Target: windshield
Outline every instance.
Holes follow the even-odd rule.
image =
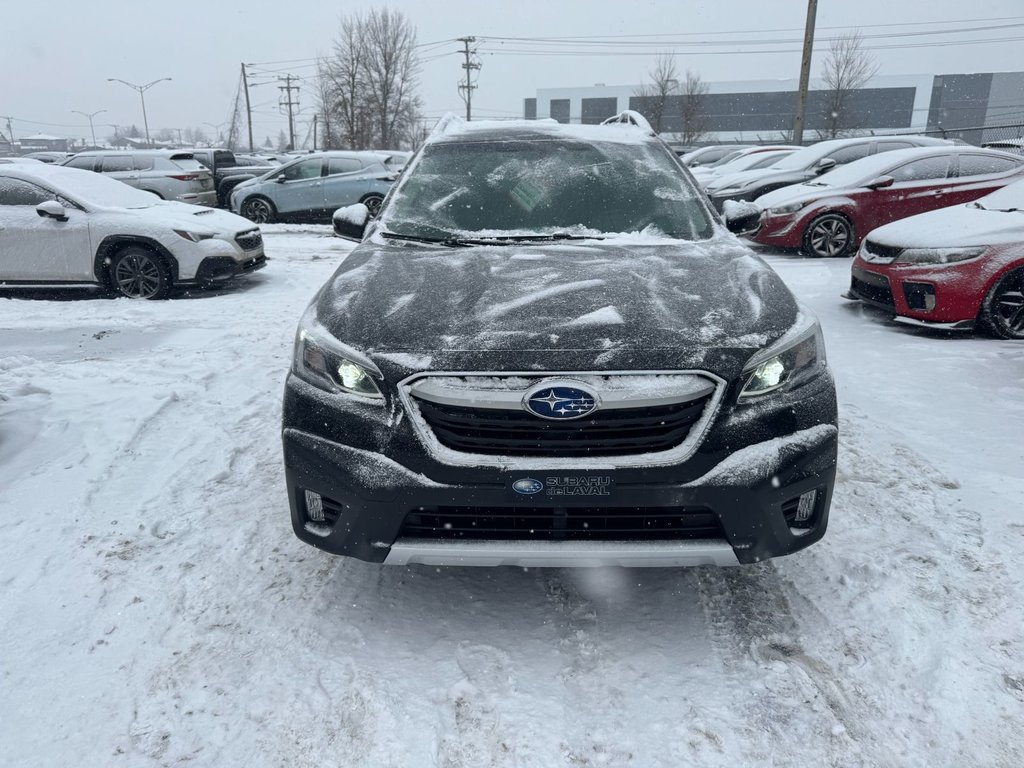
[[[402,183],[381,224],[388,233],[444,239],[466,237],[521,237],[574,234],[582,237],[616,233],[639,232],[690,240],[710,238],[712,222],[697,194],[666,151],[654,143],[587,142],[570,140],[450,142],[429,146],[409,177]]]
[[[818,160],[836,149],[835,145],[830,142],[824,142],[794,152],[788,156],[772,164],[769,168],[783,170],[805,170]]]
[[[1008,210],[1013,209],[1024,210],[1024,181],[1018,181],[977,200],[978,206],[991,210]]]
[[[55,180],[69,195],[85,203],[103,207],[115,207],[137,209],[150,207],[160,202],[154,195],[132,187],[116,179],[98,173],[68,168]]]

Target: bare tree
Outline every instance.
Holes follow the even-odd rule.
[[[639,109],[647,118],[656,132],[661,133],[666,132],[672,127],[678,126],[680,130],[673,133],[673,138],[689,145],[701,140],[708,134],[704,97],[708,92],[708,87],[696,72],[687,69],[681,78],[674,56],[662,53],[656,60],[654,68],[648,72],[650,83],[642,85],[637,91]],[[678,100],[678,109],[674,109],[674,102]]]
[[[655,132],[660,133],[665,129],[670,98],[678,94],[679,88],[679,77],[677,65],[674,56],[668,53],[659,55],[656,59],[654,68],[648,72],[650,83],[643,84],[636,90],[636,96],[640,97],[639,110],[649,121]]]
[[[833,39],[824,62],[822,76],[824,84],[823,128],[818,131],[821,138],[837,138],[853,124],[850,108],[851,98],[855,91],[865,86],[878,71],[878,63],[862,48],[863,39],[862,34],[856,30]]]
[[[392,148],[410,143],[419,113],[420,101],[417,94],[419,62],[416,53],[416,32],[408,18],[398,11],[372,9],[367,13],[343,17],[332,55],[319,62],[319,93],[328,146],[341,145],[354,149],[363,149],[369,147]]]
[[[691,145],[700,141],[707,137],[709,123],[706,108],[705,99],[710,87],[700,78],[699,74],[687,69],[682,86],[683,105],[682,124],[682,130],[677,135],[678,140],[687,145]]]

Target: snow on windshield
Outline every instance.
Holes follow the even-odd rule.
[[[1017,209],[1024,210],[1024,181],[1018,181],[981,198],[977,202],[986,209],[1000,210]]]
[[[567,234],[577,237],[591,237],[609,233],[643,232],[687,240],[706,239],[712,235],[712,223],[696,192],[663,149],[633,129],[617,133],[610,125],[600,129],[631,141],[580,141],[575,137],[582,125],[563,135],[515,134],[507,138],[483,135],[487,140],[474,140],[474,130],[464,129],[459,141],[443,140],[427,147],[418,163],[401,185],[381,224],[386,232],[408,236],[441,239],[473,237],[505,237]]]
[[[160,201],[154,195],[141,191],[115,179],[90,171],[64,167],[46,167],[39,169],[32,167],[31,171],[42,184],[70,197],[85,203],[103,207],[136,208],[151,207]]]

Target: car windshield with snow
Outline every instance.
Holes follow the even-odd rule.
[[[362,240],[318,293],[300,322],[284,403],[283,442],[293,527],[300,539],[331,552],[386,564],[657,565],[749,563],[801,549],[824,535],[834,479],[837,435],[835,393],[816,318],[798,303],[776,274],[725,230],[669,149],[648,131],[627,124],[567,127],[546,123],[466,123],[454,120],[438,130],[409,167],[376,221],[358,204],[334,217],[337,226]]]

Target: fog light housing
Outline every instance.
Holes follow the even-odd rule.
[[[325,518],[323,506],[323,501],[321,495],[310,490],[305,490],[304,494],[307,516],[310,522],[322,523],[325,522]]]
[[[926,283],[903,282],[903,288],[904,294],[908,307],[913,310],[924,311],[931,311],[935,309],[936,303],[935,289],[933,285]]]
[[[814,513],[817,491],[811,490],[800,495],[794,520],[797,523],[805,523],[810,520]]]

